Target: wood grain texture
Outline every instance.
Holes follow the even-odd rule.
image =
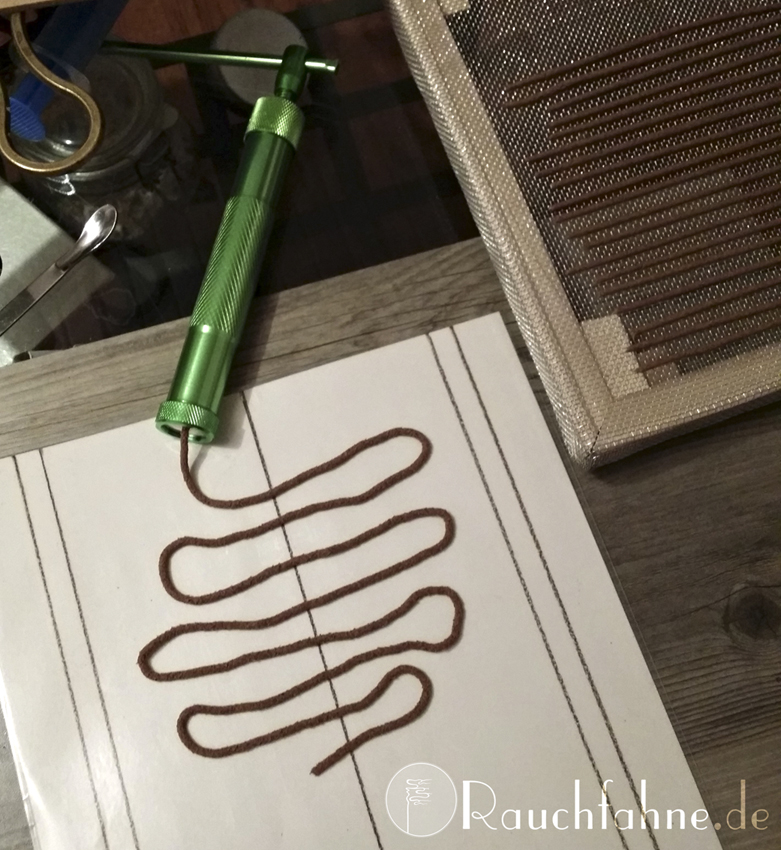
[[[781,844],[781,682],[781,526],[777,507],[781,478],[781,405],[776,404],[645,452],[595,473],[576,473],[581,494],[604,547],[672,719],[714,819],[723,824],[719,837],[726,849],[769,850]],[[726,813],[740,805],[740,780],[747,781],[747,829],[734,831],[725,826]],[[769,811],[766,832],[752,828],[749,816],[759,808]]]
[[[774,405],[651,449],[592,474],[566,463],[712,815],[724,826],[719,835],[726,850],[777,850],[781,836],[781,614],[781,528],[777,509],[781,467],[781,405]],[[233,388],[255,384],[500,309],[510,322],[504,298],[481,243],[475,240],[291,291],[257,302],[232,378]],[[0,370],[0,451],[7,454],[153,416],[168,387],[187,322],[180,322]],[[508,325],[555,438],[563,452],[552,412],[514,326]],[[724,821],[728,811],[739,806],[741,779],[747,782],[747,829],[731,831]],[[750,817],[759,808],[770,812],[765,831],[752,828]],[[27,843],[3,845],[5,826],[0,823],[0,847],[30,847]]]
[[[150,33],[154,33],[154,41],[166,42],[214,31],[232,16],[249,8],[257,7],[272,10],[283,14],[311,4],[318,0],[168,0],[164,2],[152,3],[147,0],[129,0],[112,32],[124,39],[148,41]]]
[[[21,794],[5,725],[0,717],[0,850],[31,850],[32,846]]]
[[[253,306],[242,346],[237,353],[228,390],[236,390],[501,309],[509,326],[515,325],[480,240],[472,240],[260,299]],[[0,458],[155,416],[158,406],[166,398],[187,327],[186,319],[124,336],[37,358],[0,369]]]

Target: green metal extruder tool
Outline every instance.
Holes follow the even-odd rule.
[[[255,288],[280,191],[303,129],[304,115],[295,102],[302,92],[309,70],[335,71],[336,64],[309,59],[306,48],[291,45],[285,52],[276,78],[275,95],[258,98],[246,131],[240,165],[221,223],[191,318],[187,335],[167,399],[159,408],[155,424],[162,432],[179,437],[184,427],[188,427],[190,442],[209,443],[215,437],[219,423],[218,412],[233,357],[241,336]]]

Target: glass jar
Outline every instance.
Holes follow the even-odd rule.
[[[100,107],[104,123],[102,138],[96,150],[78,170],[60,176],[23,175],[26,192],[69,232],[78,232],[83,223],[96,208],[106,203],[112,203],[119,211],[113,241],[137,242],[154,227],[155,220],[171,205],[187,201],[193,192],[196,174],[196,158],[191,130],[176,109],[164,102],[159,85],[150,64],[144,60],[97,54],[85,71],[90,91]],[[82,144],[87,134],[87,113],[72,97],[57,95],[41,116],[46,128],[46,139],[38,143],[15,138],[16,147],[27,156],[50,161],[66,156]]]

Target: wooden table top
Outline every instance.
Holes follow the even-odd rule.
[[[725,849],[776,850],[781,838],[781,641],[781,528],[777,508],[781,466],[781,404],[775,404],[668,443],[593,473],[567,465],[712,817],[724,825],[719,834]],[[488,313],[501,310],[563,455],[552,413],[481,242],[473,240],[285,292],[257,301],[233,372],[232,387],[238,389]],[[0,370],[0,457],[154,416],[170,382],[188,321],[184,320],[65,352],[50,354]],[[7,741],[0,741],[0,850],[31,848]],[[726,826],[726,814],[740,805],[741,781],[746,783],[746,829],[734,831]],[[756,829],[750,816],[762,808],[770,815],[759,814]]]

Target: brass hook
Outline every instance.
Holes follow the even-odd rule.
[[[8,103],[6,93],[0,83],[0,154],[20,169],[37,174],[51,176],[65,173],[73,170],[87,159],[95,149],[101,137],[103,122],[98,105],[90,95],[72,83],[53,74],[36,56],[25,32],[22,13],[16,12],[10,16],[13,42],[20,56],[33,74],[54,88],[72,96],[83,105],[89,115],[89,130],[87,138],[81,147],[69,156],[50,162],[29,159],[21,155],[12,147],[9,137]]]

